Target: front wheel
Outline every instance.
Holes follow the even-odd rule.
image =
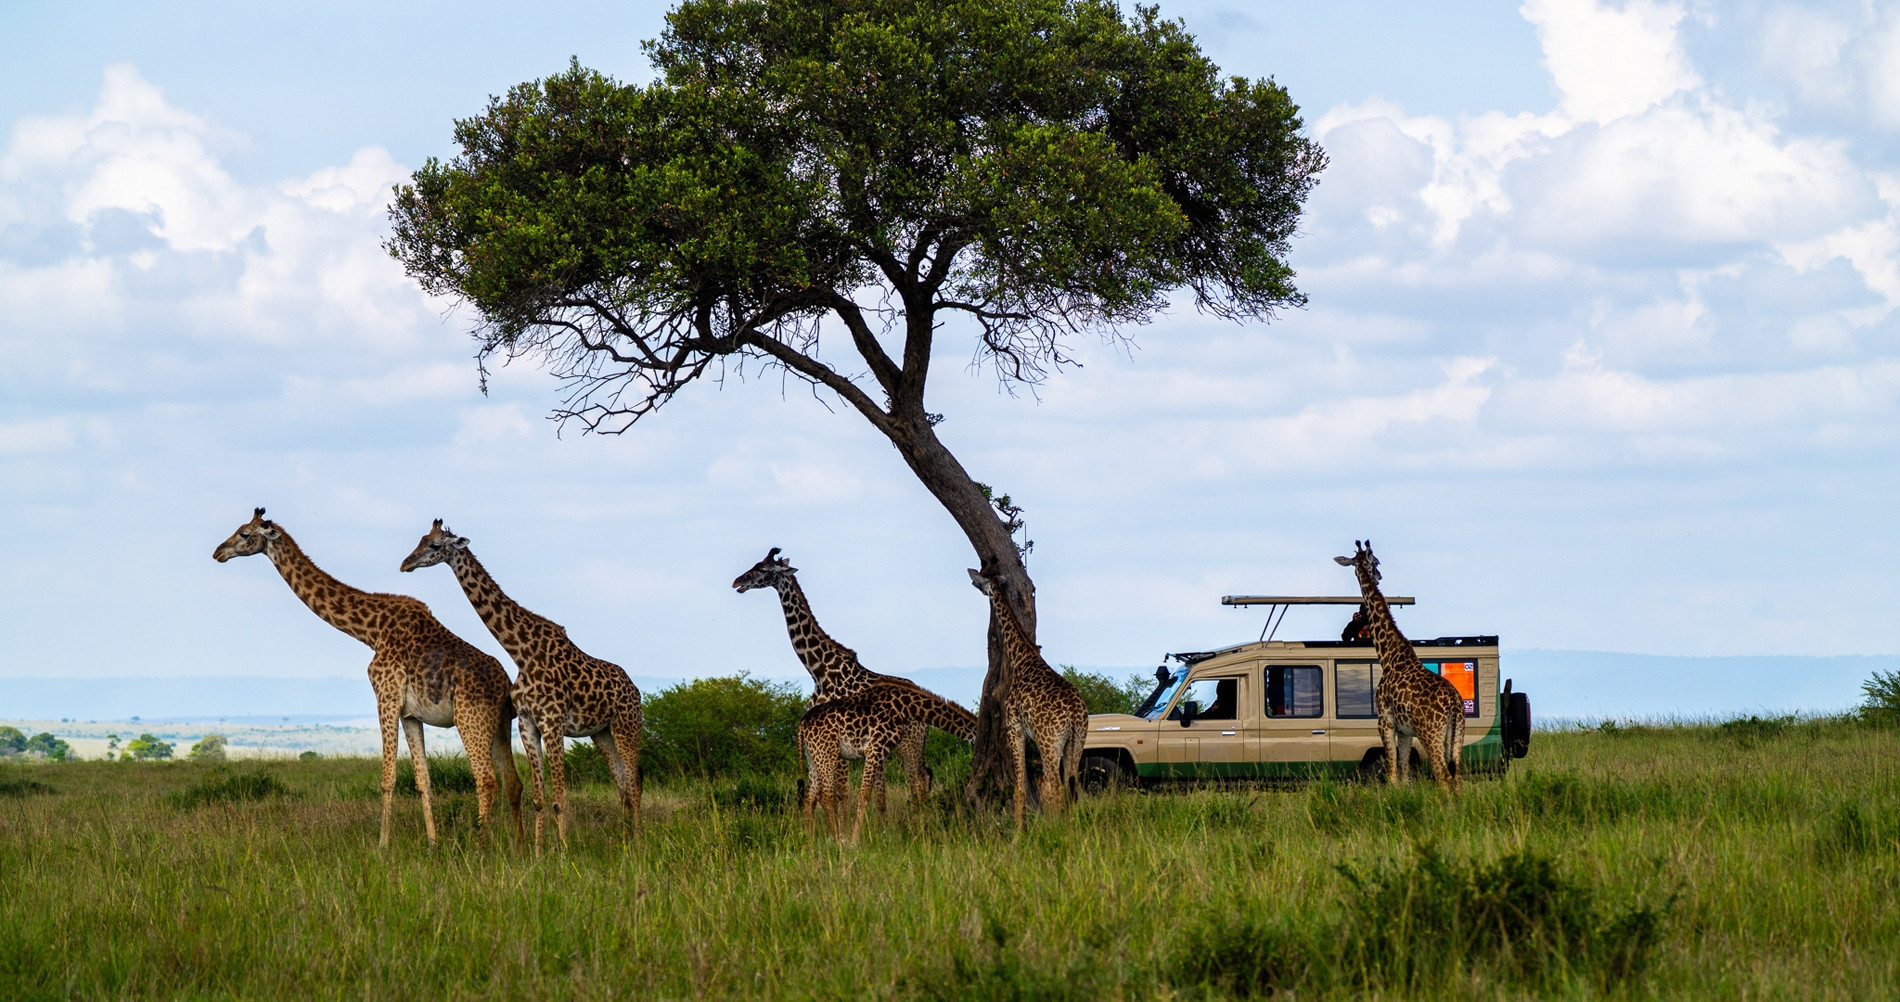
[[[1098,754],[1084,754],[1081,761],[1078,778],[1082,790],[1091,794],[1098,794],[1121,788],[1135,786],[1134,777],[1116,755]]]

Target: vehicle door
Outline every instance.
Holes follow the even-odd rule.
[[[1248,755],[1244,711],[1252,690],[1248,667],[1215,669],[1192,677],[1161,726],[1158,738],[1165,774],[1177,778],[1232,778],[1252,775],[1253,767]]]
[[[1333,678],[1334,703],[1330,732],[1330,757],[1341,772],[1356,770],[1369,750],[1381,748],[1374,691],[1381,676],[1380,664],[1371,660],[1339,660],[1334,663]]]
[[[1267,778],[1300,778],[1330,771],[1329,728],[1325,694],[1325,672],[1323,663],[1264,664],[1258,669],[1262,684],[1250,730],[1258,773]]]

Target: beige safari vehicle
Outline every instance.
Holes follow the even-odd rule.
[[[1280,641],[1263,628],[1261,640],[1212,651],[1167,655],[1179,668],[1158,667],[1156,687],[1133,714],[1091,714],[1080,778],[1085,790],[1180,781],[1265,780],[1374,777],[1386,771],[1373,693],[1382,671],[1370,641]],[[1465,698],[1466,736],[1462,762],[1464,770],[1499,772],[1529,750],[1530,712],[1528,698],[1501,680],[1497,636],[1447,636],[1412,642],[1423,665],[1451,680]],[[1269,606],[1268,628],[1293,605],[1359,605],[1357,597],[1226,596],[1224,606]],[[1391,596],[1390,605],[1411,605],[1414,599]],[[1413,748],[1410,762],[1416,769],[1420,752]]]

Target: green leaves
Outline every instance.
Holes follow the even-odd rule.
[[[661,76],[648,86],[624,85],[573,62],[564,73],[517,87],[456,127],[459,156],[426,164],[396,195],[389,249],[429,291],[466,300],[481,312],[482,355],[542,353],[571,384],[568,415],[596,427],[648,413],[720,357],[761,358],[838,391],[877,423],[876,396],[919,412],[936,313],[947,308],[974,317],[1005,378],[1032,381],[1063,361],[1062,336],[1149,321],[1174,289],[1192,289],[1199,307],[1239,320],[1303,302],[1284,259],[1303,201],[1326,157],[1301,135],[1297,107],[1272,81],[1223,80],[1182,26],[1142,7],[1128,18],[1109,0],[811,0],[683,0],[647,52]],[[840,315],[881,386],[868,389],[813,356],[819,316]],[[889,304],[885,329],[903,331],[902,365],[888,357],[856,297]]]

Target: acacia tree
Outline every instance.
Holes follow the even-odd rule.
[[[1219,317],[1260,320],[1302,300],[1285,259],[1303,201],[1325,163],[1324,152],[1301,134],[1297,107],[1274,82],[1222,77],[1184,28],[1145,6],[1126,17],[1111,0],[683,0],[645,51],[659,74],[649,85],[625,85],[582,67],[515,88],[454,128],[460,155],[426,164],[395,196],[388,249],[427,290],[474,306],[481,363],[534,356],[564,380],[566,395],[554,414],[595,432],[620,433],[698,378],[774,366],[834,394],[882,433],[963,531],[1029,631],[1036,625],[1033,588],[1004,516],[938,437],[925,394],[934,341],[942,330],[967,331],[1004,384],[1034,384],[1070,361],[1064,339],[1081,334],[1118,339],[1181,296]],[[1011,683],[993,622],[971,790],[1007,780],[997,698]]]

